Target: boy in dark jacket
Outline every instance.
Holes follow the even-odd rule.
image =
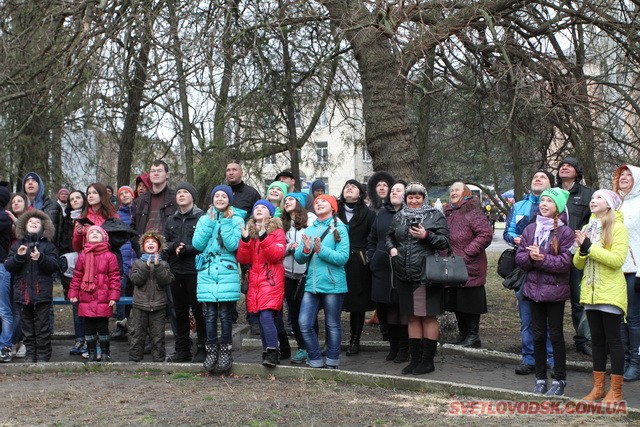
[[[205,346],[206,336],[206,331],[202,308],[202,304],[197,301],[197,272],[195,268],[195,256],[201,252],[193,247],[192,240],[196,226],[200,217],[204,215],[204,211],[195,206],[194,202],[198,197],[196,189],[190,184],[185,182],[180,184],[176,187],[176,204],[179,208],[167,221],[164,232],[167,242],[165,259],[167,259],[175,279],[171,286],[176,319],[175,352],[167,361],[179,363],[192,361],[189,313],[190,308],[195,319],[197,336],[197,351],[193,359],[193,363],[203,363],[206,356]]]
[[[42,211],[36,209],[24,213],[16,223],[15,231],[18,241],[13,245],[5,262],[5,268],[12,274],[14,283],[14,300],[21,313],[22,329],[26,351],[25,363],[48,362],[52,355],[51,338],[50,312],[52,305],[53,275],[58,269],[58,255],[56,247],[52,241],[55,235],[54,225],[48,215]]]
[[[128,326],[130,339],[130,349],[129,360],[137,362],[142,360],[148,328],[152,346],[152,357],[154,362],[164,362],[166,356],[164,331],[166,316],[165,312],[167,303],[166,287],[175,280],[167,262],[161,260],[159,253],[165,243],[165,238],[154,230],[150,230],[140,237],[140,245],[143,252],[141,257],[132,265],[129,277],[134,286],[133,305]]]

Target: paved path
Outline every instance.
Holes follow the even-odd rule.
[[[479,358],[455,353],[445,350],[439,351],[435,361],[437,371],[423,376],[410,376],[416,378],[423,378],[457,382],[467,384],[528,392],[532,390],[534,385],[534,375],[518,376],[513,372],[517,362],[507,363],[485,358]],[[399,375],[403,365],[384,361],[386,351],[376,351],[364,351],[355,356],[347,357],[341,354],[341,370],[380,374]],[[236,325],[234,361],[257,364],[261,362],[261,350],[253,345],[247,344],[241,347],[242,339],[247,327],[243,325]],[[566,396],[578,399],[590,392],[592,378],[591,373],[568,370]],[[53,340],[53,361],[82,361],[81,356],[69,356],[68,351],[72,343],[71,339],[58,339]],[[640,382],[624,384],[623,393],[630,407],[640,408]],[[128,359],[128,346],[126,342],[113,342],[112,347],[113,361],[125,363]],[[167,353],[172,354],[173,339],[170,333],[167,337]],[[385,342],[374,343],[371,348],[384,348]],[[14,359],[13,363],[22,363],[20,359]],[[286,361],[282,362],[289,366],[295,366]],[[150,361],[150,356],[145,356],[145,361]]]

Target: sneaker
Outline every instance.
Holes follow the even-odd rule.
[[[552,384],[551,388],[549,388],[545,395],[550,396],[563,396],[564,394],[564,390],[566,385],[566,381],[564,380],[554,380]]]
[[[18,358],[24,358],[26,355],[26,347],[22,342],[18,342],[20,343],[15,344],[13,349],[12,351],[13,357]]]
[[[306,350],[302,349],[298,349],[295,355],[290,359],[290,363],[295,364],[301,364],[306,363],[308,356]]]
[[[84,341],[76,341],[74,345],[70,350],[69,354],[72,355],[81,355],[86,351],[86,347]]]
[[[518,375],[527,375],[531,374],[535,372],[535,366],[522,363],[516,367],[514,372]]]
[[[5,363],[11,362],[12,358],[13,358],[12,354],[12,350],[11,347],[3,347],[0,351],[0,362]]]
[[[533,393],[538,394],[546,394],[548,389],[547,388],[547,380],[543,379],[538,379],[537,378],[535,387]]]

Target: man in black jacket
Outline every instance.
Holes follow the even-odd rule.
[[[62,226],[62,221],[63,217],[61,208],[56,201],[54,201],[46,195],[44,182],[38,174],[34,172],[28,172],[23,179],[23,192],[26,193],[30,201],[31,206],[44,212],[48,215],[54,225],[55,231],[53,239],[51,240],[57,248],[58,248]]]
[[[175,353],[167,361],[177,363],[192,362],[189,314],[190,307],[196,321],[197,343],[197,351],[193,359],[193,363],[202,363],[206,357],[205,345],[206,339],[206,328],[201,305],[197,300],[197,273],[195,267],[195,257],[200,252],[192,246],[192,240],[198,219],[206,213],[193,204],[198,196],[195,187],[189,183],[183,182],[176,187],[176,204],[178,208],[165,224],[164,233],[167,241],[165,253],[175,280],[171,287],[176,318],[177,335],[175,337]]]
[[[589,222],[590,212],[589,204],[594,190],[580,183],[583,177],[583,171],[580,163],[575,157],[566,157],[559,165],[556,180],[557,185],[570,193],[566,207],[568,214],[568,225],[574,230],[579,230]],[[589,327],[584,312],[584,308],[580,303],[580,285],[583,273],[582,271],[572,267],[570,274],[571,302],[571,309],[572,321],[576,334],[573,338],[576,350],[590,356],[592,352]]]
[[[240,164],[236,162],[230,162],[226,168],[226,178],[227,184],[233,189],[233,199],[232,206],[246,211],[245,222],[251,217],[253,206],[257,201],[261,199],[260,193],[254,188],[248,185],[243,182],[243,170]],[[259,323],[256,315],[247,313],[246,317],[251,329],[251,335],[260,335]],[[246,282],[246,267],[242,265],[242,280]],[[237,310],[233,309],[232,316],[235,322],[238,316]]]

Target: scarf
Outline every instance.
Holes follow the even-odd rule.
[[[418,208],[411,208],[406,205],[406,202],[403,203],[403,209],[399,213],[401,216],[401,223],[406,224],[410,224],[414,222],[418,222],[422,223],[428,212],[435,210],[435,208],[431,207],[426,199],[425,200],[422,206]]]
[[[600,243],[601,236],[602,230],[602,224],[600,219],[595,219],[591,222],[590,222],[585,232],[590,240],[591,240],[592,244]]]
[[[534,244],[536,244],[541,248],[546,247],[548,243],[550,235],[554,228],[554,219],[552,218],[545,217],[541,215],[536,215],[536,226],[534,236]],[[565,224],[558,218],[558,227],[559,227]]]
[[[464,202],[473,198],[474,197],[472,194],[467,196],[464,196],[464,192],[463,194],[461,197],[461,198],[457,204],[451,203],[450,206],[455,209],[459,209],[464,203]]]
[[[155,263],[156,258],[160,255],[156,254],[153,254],[143,253],[140,259],[144,262],[146,263],[148,261],[151,263]]]
[[[91,243],[87,242],[84,246],[85,264],[83,279],[80,287],[82,291],[91,292],[95,289],[96,283],[94,282],[96,273],[96,261],[95,256],[109,251],[110,247],[109,243],[105,242]]]

